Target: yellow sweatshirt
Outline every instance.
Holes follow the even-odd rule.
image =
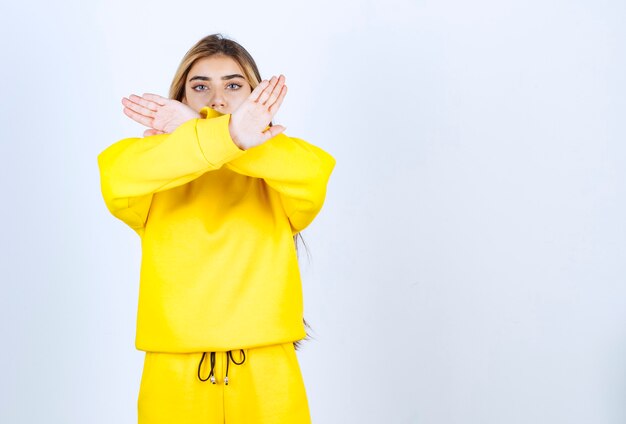
[[[138,350],[168,352],[222,351],[295,341],[304,338],[302,287],[293,236],[306,227],[320,211],[325,198],[327,184],[335,163],[334,158],[323,150],[302,140],[281,134],[254,148],[242,150],[232,142],[228,128],[230,115],[221,115],[207,107],[200,112],[205,117],[188,121],[169,134],[123,139],[98,154],[102,193],[109,212],[129,225],[141,237],[142,255],[135,345]]]

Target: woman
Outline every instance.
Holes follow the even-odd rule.
[[[142,138],[125,138],[98,154],[103,199],[112,214],[130,226],[141,237],[142,255],[135,347],[146,352],[138,400],[139,423],[310,423],[308,403],[294,345],[306,335],[303,318],[302,290],[294,240],[297,234],[310,224],[322,207],[329,178],[335,164],[333,156],[301,139],[285,136],[285,127],[270,123],[287,93],[284,75],[261,81],[255,62],[242,46],[217,34],[204,37],[186,53],[171,84],[170,99],[150,94],[122,99],[127,116],[149,127]]]

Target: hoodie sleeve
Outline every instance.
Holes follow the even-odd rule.
[[[268,185],[279,193],[284,210],[290,222],[294,236],[310,224],[321,209],[325,199],[327,185],[331,173],[336,163],[334,158],[323,150],[303,140],[280,134],[262,144],[247,150],[245,155],[236,158],[224,165],[233,171],[252,177],[263,178]]]
[[[129,138],[123,139],[110,146],[98,155],[102,194],[108,210],[131,227],[141,236],[145,225],[152,199],[153,193],[179,186],[197,178],[205,172],[221,168],[227,162],[247,153],[232,142],[228,128],[229,114],[209,119],[192,119],[181,125],[171,133],[140,138]]]

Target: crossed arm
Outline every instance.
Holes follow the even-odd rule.
[[[285,127],[278,125],[267,128],[273,117],[280,107],[287,92],[285,77],[281,75],[280,77],[273,77],[269,80],[263,80],[251,93],[246,100],[233,111],[229,125],[229,132],[234,143],[243,151],[261,144],[285,130]],[[195,111],[184,103],[153,94],[147,93],[142,96],[131,95],[127,98],[123,98],[124,112],[128,117],[149,128],[144,132],[144,136],[162,134],[171,132],[188,120],[201,117],[200,113]]]
[[[106,149],[98,157],[101,173],[102,191],[110,211],[142,235],[153,193],[187,183],[208,171],[224,166],[241,174],[264,179],[268,185],[278,192],[294,234],[305,228],[321,209],[325,196],[327,183],[335,163],[334,158],[321,149],[300,139],[288,137],[282,133],[286,128],[276,125],[268,128],[267,124],[277,111],[286,93],[286,88],[276,89],[280,79],[261,83],[232,115],[218,115],[207,107],[197,113],[181,103],[154,95],[135,96],[131,101],[138,106],[126,107],[125,113],[134,120],[150,127],[144,135],[153,135],[145,138],[124,139]],[[128,103],[132,99],[125,99],[122,103]],[[202,118],[202,112],[208,115]]]

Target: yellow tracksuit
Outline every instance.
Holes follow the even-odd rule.
[[[156,423],[230,422],[235,423],[307,423],[308,409],[304,388],[292,342],[304,338],[302,289],[293,236],[310,224],[323,205],[328,181],[335,164],[334,158],[321,149],[302,140],[281,134],[256,147],[243,151],[233,143],[228,130],[230,115],[221,115],[209,108],[203,108],[201,118],[188,121],[169,134],[120,140],[100,153],[98,159],[103,197],[110,212],[130,226],[141,238],[142,254],[135,348],[146,352],[139,399],[139,422]],[[238,410],[251,406],[251,416]]]

